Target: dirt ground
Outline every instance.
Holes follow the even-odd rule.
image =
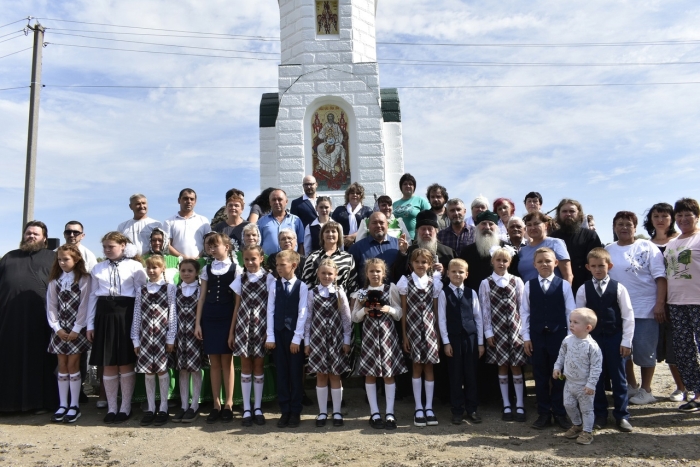
[[[274,425],[279,414],[275,403],[263,405],[269,422],[263,427],[241,428],[239,412],[231,424],[206,425],[202,416],[191,426],[169,423],[162,427],[139,427],[140,409],[126,424],[107,426],[100,423],[106,411],[94,409],[94,396],[89,405],[84,405],[82,418],[74,425],[49,423],[50,415],[0,415],[0,465],[32,466],[116,466],[139,465],[218,466],[262,465],[282,466],[341,465],[387,467],[419,466],[423,467],[498,466],[605,466],[700,465],[700,415],[677,412],[678,403],[671,403],[664,397],[675,389],[667,366],[659,365],[653,390],[659,399],[657,403],[643,407],[630,406],[634,433],[618,433],[611,418],[610,427],[596,432],[593,444],[584,447],[564,438],[559,428],[536,431],[529,426],[536,416],[534,394],[527,397],[528,423],[503,422],[500,418],[500,404],[483,405],[479,411],[484,421],[479,425],[451,425],[449,406],[438,405],[436,410],[440,423],[437,427],[416,428],[412,424],[413,402],[407,398],[395,404],[399,428],[391,433],[373,429],[367,424],[369,409],[361,389],[346,389],[345,427],[314,428],[317,406],[305,408],[301,426],[296,429],[279,429]],[[204,405],[201,411],[206,415],[211,405]]]

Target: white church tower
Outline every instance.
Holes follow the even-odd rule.
[[[261,190],[270,187],[280,187],[288,193],[290,199],[301,194],[301,182],[304,175],[313,174],[318,181],[320,194],[333,197],[334,206],[344,205],[344,190],[355,181],[365,187],[365,205],[373,205],[373,195],[389,194],[395,200],[400,197],[398,181],[404,170],[400,110],[397,89],[380,89],[376,47],[375,24],[377,0],[279,0],[281,36],[281,64],[279,68],[279,93],[263,94],[260,107],[260,128]]]

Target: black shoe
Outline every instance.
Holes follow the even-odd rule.
[[[54,414],[51,419],[52,422],[63,422],[63,421],[68,410],[68,408],[64,406],[60,406],[59,408]]]
[[[423,427],[427,426],[427,421],[425,417],[425,412],[423,409],[419,409],[415,411],[414,416],[414,426],[419,427]]]
[[[229,423],[233,421],[234,416],[232,411],[231,408],[225,408],[221,410],[220,415],[220,416],[222,423]]]
[[[452,424],[456,425],[460,425],[462,424],[464,415],[462,414],[452,414],[451,420]]]
[[[680,411],[690,413],[695,412],[700,410],[700,401],[694,400],[692,400],[680,406],[679,409]]]
[[[547,413],[548,414],[539,414],[538,418],[537,419],[531,426],[532,428],[540,430],[552,425],[551,414]]]
[[[109,411],[105,417],[104,416],[103,422],[106,424],[113,424],[115,420],[116,416],[116,413],[110,412]]]
[[[344,421],[342,415],[342,413],[333,413],[333,426],[336,427],[340,427],[344,425]],[[337,417],[336,416],[336,415],[340,417],[339,418]]]
[[[476,412],[472,412],[470,413],[468,412],[466,416],[467,419],[476,424],[482,423],[482,419],[481,418]]]
[[[213,408],[208,416],[207,415],[206,422],[208,424],[212,424],[216,422],[220,418],[221,414],[221,410],[219,409]]]
[[[599,430],[604,428],[607,426],[608,422],[608,417],[606,416],[596,416],[594,420],[594,428]]]
[[[616,425],[618,429],[622,432],[630,432],[634,431],[632,426],[627,419],[616,420]]]
[[[71,415],[72,414],[66,413],[66,414],[64,418],[64,422],[69,423],[74,423],[80,418],[81,414],[80,409],[74,406],[69,408],[69,412],[74,411],[75,413]]]
[[[325,427],[327,420],[327,413],[322,413],[317,416],[316,419],[315,423],[316,427]]]
[[[130,419],[132,413],[130,412],[131,413],[118,412],[115,418],[114,422],[115,424],[119,424],[124,422]]]
[[[243,427],[251,427],[253,423],[252,420],[252,412],[249,410],[244,410],[243,413],[242,422],[241,422]],[[246,413],[248,414],[246,417]]]
[[[429,426],[434,426],[438,425],[438,420],[433,410],[431,409],[427,409],[425,410],[426,418],[426,424]]]
[[[565,415],[555,415],[554,418],[556,422],[562,429],[566,430],[570,429],[573,425],[569,420],[567,416]]]
[[[261,409],[260,410],[259,408],[254,410],[255,413],[254,418],[254,422],[255,424],[260,426],[265,425],[266,421],[265,417]]]
[[[146,411],[148,412],[145,412],[140,422],[141,427],[142,426],[146,426],[150,425],[154,422],[155,418],[155,414],[151,411]]]
[[[516,407],[516,411],[514,417],[514,421],[522,423],[526,421],[526,413],[524,407]]]
[[[385,423],[382,421],[381,416],[379,413],[375,413],[370,416],[369,422],[370,426],[375,429],[382,429],[385,427]]]
[[[397,426],[394,414],[388,413],[385,416],[384,425],[384,429],[389,430],[394,430],[398,427]]]
[[[280,428],[285,428],[289,426],[290,417],[290,413],[283,413],[277,423],[277,427]]]
[[[305,406],[312,406],[313,404],[313,402],[311,398],[310,398],[304,393],[302,397],[302,405]]]
[[[295,428],[299,427],[300,423],[300,414],[298,413],[292,413],[294,414],[290,414],[288,427],[291,428]]]
[[[159,411],[155,416],[154,423],[155,426],[161,426],[167,423],[169,419],[169,415],[168,412],[163,411]]]
[[[509,422],[514,420],[514,417],[510,406],[507,406],[503,408],[502,415],[502,420],[505,421]],[[507,412],[505,411],[508,410]]]
[[[182,422],[185,423],[192,423],[198,417],[199,413],[199,409],[196,410],[196,411],[191,408],[188,408],[185,412],[182,418]]]
[[[186,411],[185,410],[185,409],[180,408],[176,413],[174,416],[172,421],[176,423],[178,423],[182,422],[182,420]]]

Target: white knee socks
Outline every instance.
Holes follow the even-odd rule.
[[[254,405],[254,409],[261,409],[262,398],[264,383],[264,374],[262,375],[254,375],[254,398],[255,396]]]
[[[250,406],[250,398],[252,386],[252,374],[241,374],[241,389],[243,401],[243,407],[244,411],[250,411],[251,407]]]
[[[319,409],[319,414],[326,414],[327,412],[328,386],[320,387],[316,385],[316,391]]]
[[[57,377],[59,393],[59,403],[60,407],[68,408],[68,395],[70,384],[69,379],[69,375],[67,374],[58,373]]]
[[[70,380],[69,382],[70,386],[71,400],[70,407],[79,407],[79,400],[81,385],[82,385],[80,372],[76,372],[78,373],[70,374]]]
[[[395,384],[391,384],[385,383],[386,405],[386,414],[394,414],[394,406],[396,386]]]
[[[374,384],[365,383],[365,386],[368,400],[370,407],[371,414],[379,413],[378,403],[377,400],[376,383]]]
[[[179,375],[179,380],[181,403],[181,408],[186,411],[189,407],[189,395],[190,377],[190,373],[185,370],[180,370]]]
[[[415,410],[423,410],[422,397],[422,382],[420,377],[418,378],[412,378],[412,383],[415,405]]]
[[[117,375],[110,376],[104,375],[103,378],[103,383],[108,404],[108,412],[116,414],[118,410],[118,403],[119,376]]]
[[[145,384],[147,397],[148,409],[149,412],[155,412],[155,389],[156,387],[155,374],[145,374]]]
[[[425,384],[426,400],[425,409],[428,410],[432,410],[433,397],[434,393],[434,385],[435,385],[434,381],[427,381],[426,379]]]
[[[120,382],[122,398],[120,412],[127,414],[131,414],[131,400],[133,395],[135,384],[136,375],[132,370],[132,372],[120,375]]]
[[[170,380],[170,376],[168,372],[167,372],[162,375],[159,375],[160,400],[160,411],[167,413],[168,409],[168,397]]]
[[[337,414],[341,414],[342,400],[342,388],[335,389],[331,388],[331,394],[333,406],[333,413]],[[333,418],[342,418],[342,415],[337,415]]]
[[[503,407],[510,407],[511,404],[509,399],[508,374],[504,375],[498,375],[499,381],[499,385],[503,401]],[[513,410],[507,409],[503,412],[509,413]]]
[[[522,374],[513,376],[513,381],[515,389],[517,402],[516,403],[516,407],[524,407],[524,379]]]
[[[199,401],[201,393],[203,376],[202,375],[202,369],[191,373],[192,381],[192,401],[190,407],[193,411],[197,412],[199,405]]]

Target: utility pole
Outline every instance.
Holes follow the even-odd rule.
[[[29,221],[34,219],[34,199],[36,168],[36,159],[38,132],[40,96],[41,86],[42,56],[44,32],[46,29],[37,22],[34,27],[28,26],[34,33],[33,56],[31,76],[30,91],[29,123],[28,130],[27,157],[25,183],[24,204],[23,221],[22,228]]]

